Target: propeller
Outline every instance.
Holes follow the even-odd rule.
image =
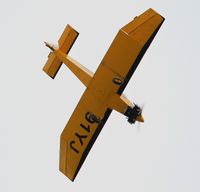
[[[133,103],[135,105],[132,107],[128,107],[128,108],[125,113],[125,114],[128,118],[128,122],[132,124],[133,123],[135,123],[135,121],[144,122],[144,120],[142,116],[142,110],[137,104]]]

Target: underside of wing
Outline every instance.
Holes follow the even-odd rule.
[[[114,40],[89,84],[65,128],[61,135],[60,144],[60,171],[73,181],[84,161],[97,137],[109,116],[112,110],[108,108],[110,100],[114,94],[121,95],[131,77],[156,34],[165,19],[151,8],[141,15],[122,28],[117,35]],[[70,31],[65,31],[59,41],[59,46],[65,45],[66,34],[70,34]],[[76,35],[76,33],[72,32]]]
[[[91,95],[90,91],[86,90],[78,104],[66,126],[64,130],[61,135],[60,142],[60,171],[64,174],[71,180],[73,181],[82,165],[90,150],[100,132],[112,110],[108,109],[106,105],[99,105]]]
[[[164,18],[152,9],[149,9],[122,28],[118,33],[107,52],[102,61],[97,71],[100,70],[102,65],[112,72],[118,77],[123,80],[123,84],[119,88],[117,92],[118,94],[122,94],[122,93],[131,77],[138,65],[149,46],[157,33],[164,20]]]

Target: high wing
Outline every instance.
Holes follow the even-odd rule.
[[[120,97],[127,84],[138,65],[143,56],[163,22],[164,18],[152,9],[149,9],[141,15],[137,17],[132,21],[121,29],[118,33],[98,68],[96,72],[87,86],[87,88],[80,100],[70,119],[61,135],[60,150],[60,171],[66,175],[69,179],[74,180],[77,174],[89,152],[92,146],[113,109],[119,108],[119,112],[126,114],[123,107],[120,110],[120,104],[116,103],[118,101],[122,101]],[[115,103],[113,102],[113,98],[117,98]]]
[[[85,159],[101,130],[109,116],[112,110],[108,110],[106,105],[100,105],[96,100],[91,94],[91,92],[87,89],[84,93],[80,100],[71,117],[61,135],[60,142],[60,166],[59,168],[62,173],[66,175],[72,182],[75,178]]]
[[[103,65],[114,73],[122,79],[123,83],[118,90],[117,93],[120,94],[122,93],[131,77],[136,69],[143,56],[154,38],[158,31],[164,21],[164,18],[152,9],[148,9],[148,10],[139,16],[134,18],[134,20],[129,23],[122,28],[121,28],[103,59],[99,68]]]

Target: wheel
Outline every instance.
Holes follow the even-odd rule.
[[[123,82],[124,81],[119,78],[113,78],[112,82],[113,80],[113,84],[114,83],[118,85],[121,85]]]

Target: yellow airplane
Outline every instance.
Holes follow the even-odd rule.
[[[135,123],[135,121],[144,122],[141,108],[137,105],[131,102],[122,94],[131,77],[162,24],[165,21],[163,17],[152,9],[149,9],[142,14],[120,29],[111,45],[100,64],[97,70],[94,74],[82,65],[68,55],[69,52],[73,44],[78,36],[78,32],[69,25],[66,27],[58,42],[58,46],[45,42],[46,46],[50,48],[51,51],[48,57],[48,59],[43,69],[51,78],[55,77],[59,69],[63,63],[73,72],[86,87],[86,89],[61,135],[60,140],[60,157],[59,168],[61,172],[73,181],[78,173],[91,148],[111,113],[113,109],[119,112],[127,117],[129,123]]]

